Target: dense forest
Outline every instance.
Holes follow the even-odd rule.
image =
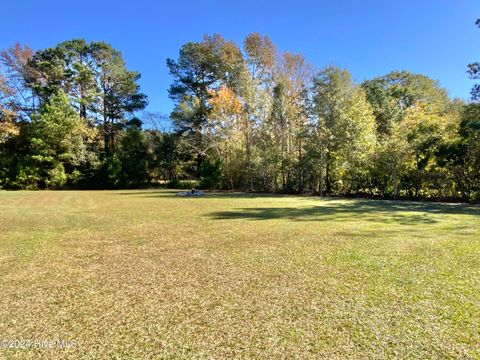
[[[88,42],[77,39],[63,42],[51,48],[36,51],[19,44],[0,52],[0,189],[53,189],[137,187],[162,184],[177,187],[187,184],[209,189],[228,189],[252,191],[422,199],[451,199],[477,201],[480,197],[480,84],[473,87],[471,102],[451,98],[438,82],[424,75],[399,70],[359,83],[355,82],[348,70],[332,66],[317,70],[300,54],[279,51],[267,36],[251,33],[240,46],[216,34],[182,46],[176,59],[167,59],[167,67],[174,81],[168,90],[175,107],[167,120],[172,126],[160,126],[157,115],[142,112],[148,101],[138,85],[140,74],[127,68],[120,52],[105,42]],[[468,65],[469,77],[480,80],[480,62]]]

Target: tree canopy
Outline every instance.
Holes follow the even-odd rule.
[[[300,54],[279,51],[268,36],[251,32],[240,45],[217,34],[183,44],[176,58],[167,59],[167,67],[173,79],[168,92],[175,105],[170,117],[173,127],[160,129],[150,126],[155,116],[139,112],[148,104],[139,84],[140,72],[128,69],[120,52],[105,42],[87,42],[81,38],[64,41],[51,48],[36,50],[17,44],[0,52],[0,188],[11,189],[135,187],[168,182],[173,186],[180,186],[182,181],[189,181],[205,188],[329,195],[355,195],[396,198],[421,198],[478,200],[480,196],[480,84],[474,85],[470,102],[451,98],[438,82],[424,75],[405,71],[395,71],[357,84],[348,70],[333,66],[317,69]],[[475,80],[480,80],[480,63],[468,64],[468,75]],[[150,124],[145,129],[142,120]]]

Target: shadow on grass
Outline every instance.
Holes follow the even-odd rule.
[[[210,217],[216,219],[235,219],[258,220],[285,219],[297,221],[351,221],[356,220],[409,225],[416,224],[431,224],[439,222],[441,214],[475,215],[480,217],[480,208],[456,204],[452,205],[448,204],[408,202],[377,200],[359,200],[335,201],[338,199],[321,199],[322,204],[308,207],[261,207],[241,208],[231,211],[220,211],[209,213]]]
[[[211,199],[246,198],[244,199],[253,198],[270,198],[293,197],[299,197],[299,196],[287,194],[258,193],[238,192],[209,192],[207,191],[203,197],[186,197],[181,199]],[[165,198],[172,197],[176,197],[177,192],[183,192],[188,191],[188,189],[178,190],[173,190],[170,189],[166,190],[155,190],[147,191],[143,190],[139,191],[134,190],[128,191],[118,192],[114,195],[126,195],[135,196],[139,195],[147,197],[161,197]],[[312,197],[305,196],[301,198],[311,199]]]
[[[318,201],[318,205],[311,206],[283,207],[246,207],[230,210],[211,212],[207,216],[214,219],[234,219],[257,220],[285,219],[297,221],[350,221],[357,220],[384,223],[394,223],[407,225],[412,224],[433,224],[439,222],[442,214],[467,215],[480,216],[480,207],[463,204],[455,204],[407,201],[358,199],[326,198],[265,193],[219,192],[206,193],[205,197],[198,197],[182,198],[176,197],[176,193],[183,190],[149,190],[117,192],[116,195],[126,195],[153,198],[176,198],[180,201],[207,201],[211,199],[247,199],[270,198],[291,198],[313,201]]]

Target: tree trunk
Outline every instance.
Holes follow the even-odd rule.
[[[200,177],[200,171],[203,160],[203,158],[201,154],[199,152],[197,155],[196,164],[197,162],[196,167],[197,177]]]
[[[84,104],[81,104],[80,107],[80,118],[85,119],[86,119],[87,116],[86,107]]]
[[[103,90],[103,111],[104,139],[105,152],[107,156],[107,157],[111,155],[110,140],[110,130],[111,132],[110,125],[111,125],[107,114],[106,89],[104,85]]]
[[[249,134],[249,130],[248,119],[246,119],[245,122],[245,139],[246,159],[247,181],[247,188],[249,185],[249,190],[252,191],[254,190],[253,185],[252,167],[251,164],[251,147]]]
[[[326,195],[329,195],[331,192],[331,173],[330,175],[331,169],[331,158],[329,153],[327,154],[326,169],[325,188]]]
[[[319,186],[319,193],[320,197],[323,197],[323,152],[321,152],[320,159],[320,169]]]
[[[396,167],[394,164],[393,171],[393,198],[396,199],[397,193],[397,180]]]

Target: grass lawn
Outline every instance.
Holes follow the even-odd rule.
[[[238,194],[208,194],[202,198],[177,198],[172,191],[147,190],[125,191],[0,192],[0,340],[60,339],[77,341],[77,347],[65,349],[0,349],[1,359],[90,358],[284,358],[480,358],[480,208],[456,205]]]

